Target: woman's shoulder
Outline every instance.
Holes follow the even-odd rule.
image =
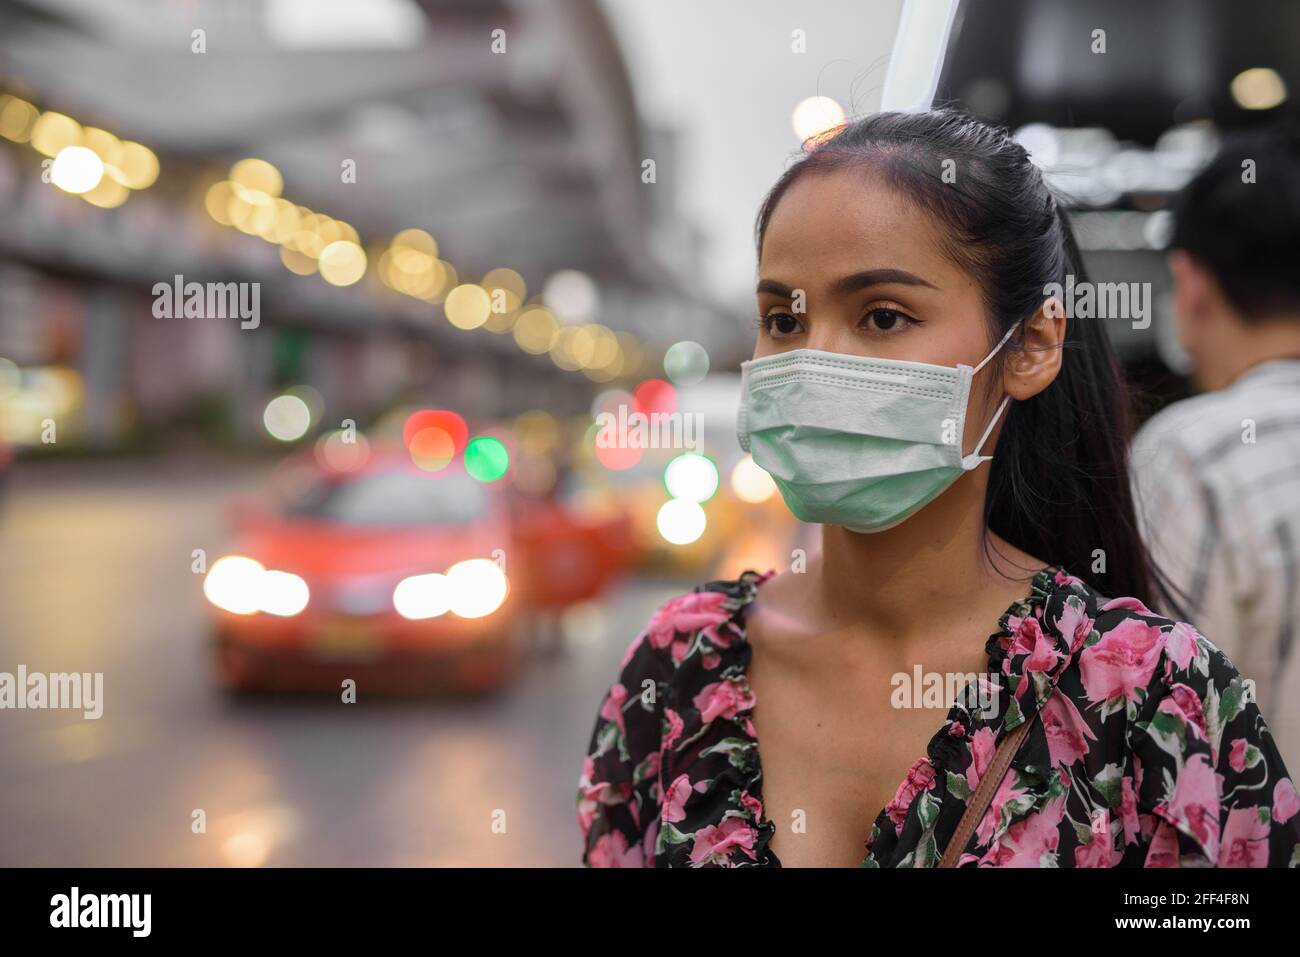
[[[1128,724],[1124,738],[1132,746],[1147,745],[1150,752],[1172,760],[1177,769],[1197,762],[1202,754],[1205,768],[1240,772],[1263,765],[1262,774],[1271,781],[1290,778],[1275,747],[1267,720],[1257,706],[1253,677],[1243,675],[1218,646],[1191,623],[1159,613],[1137,597],[1108,598],[1083,582],[1068,587],[1085,608],[1076,619],[1079,649],[1070,666],[1074,678],[1067,682],[1084,705],[1105,723],[1113,717]]]
[[[1068,655],[1068,667],[1078,672],[1089,703],[1118,705],[1120,701],[1137,704],[1153,694],[1172,691],[1178,686],[1200,685],[1220,690],[1245,681],[1214,641],[1191,624],[1153,609],[1140,597],[1124,595],[1112,597],[1091,583],[1055,567],[1039,578],[1046,583],[1035,611],[1038,624],[1061,640],[1060,651]],[[1010,624],[1019,624],[1013,615]]]
[[[744,611],[753,601],[759,586],[774,573],[748,570],[735,578],[712,580],[698,585],[661,603],[628,646],[620,665],[626,670],[680,676],[697,664],[709,671],[717,668],[722,657],[741,648],[746,642]]]
[[[1117,807],[1127,845],[1140,834],[1148,847],[1145,866],[1284,866],[1296,860],[1300,831],[1300,799],[1254,698],[1253,686],[1212,641],[1192,624],[1157,612],[1136,596],[1110,597],[1093,585],[1058,570],[1044,582],[1038,599],[1009,619],[1002,639],[1011,671],[1029,679],[1024,686],[1045,689],[1046,765],[1065,767],[1073,778],[1082,774]]]

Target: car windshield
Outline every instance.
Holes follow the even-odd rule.
[[[432,524],[464,524],[481,517],[487,510],[488,498],[485,489],[468,475],[454,473],[440,474],[419,474],[401,471],[383,471],[370,473],[339,481],[319,482],[289,505],[287,513],[295,517],[307,517],[349,525],[376,526],[402,526]]]

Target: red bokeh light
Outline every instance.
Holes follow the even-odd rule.
[[[656,413],[670,414],[676,410],[677,402],[676,389],[666,381],[658,379],[650,379],[639,384],[634,391],[634,405],[637,411],[647,414]]]
[[[410,414],[403,427],[403,442],[409,449],[415,436],[424,430],[431,429],[442,430],[451,441],[453,446],[453,454],[458,454],[464,450],[469,438],[469,431],[465,420],[458,414],[449,410],[420,410]]]

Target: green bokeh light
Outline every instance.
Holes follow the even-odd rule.
[[[488,436],[478,436],[469,441],[464,453],[464,462],[466,470],[471,477],[482,482],[492,482],[504,477],[509,467],[509,454],[504,444],[498,439]]]

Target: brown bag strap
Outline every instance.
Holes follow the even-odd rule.
[[[963,850],[982,819],[1008,770],[1011,762],[1037,716],[1036,712],[1031,719],[1023,722],[1006,736],[997,749],[990,766],[980,781],[974,793],[967,803],[966,809],[946,847],[937,868],[955,868]]]

